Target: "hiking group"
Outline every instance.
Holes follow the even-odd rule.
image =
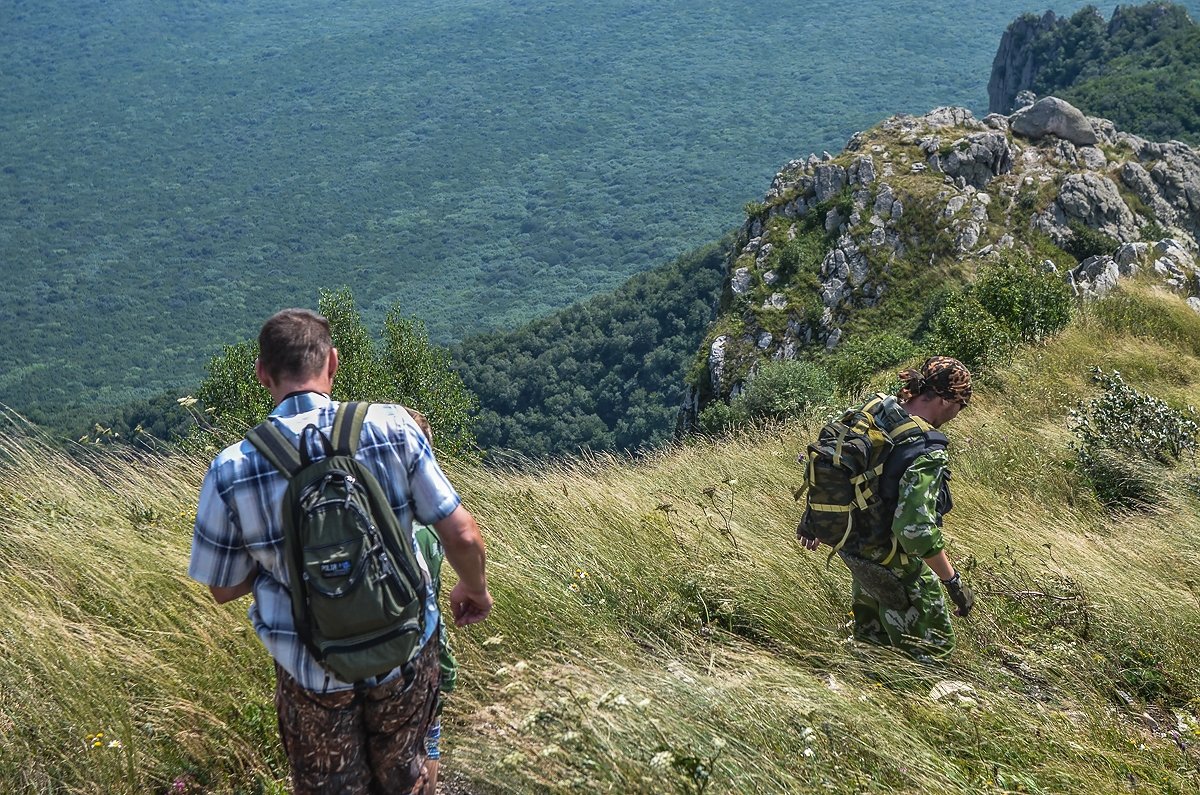
[[[188,573],[222,604],[251,593],[250,622],[274,661],[279,732],[296,793],[405,793],[433,795],[438,777],[441,693],[452,689],[456,671],[438,604],[442,556],[459,576],[447,599],[456,626],[484,621],[493,606],[486,579],[484,542],[475,521],[433,456],[431,428],[420,413],[395,404],[337,403],[330,398],[339,362],[327,319],[306,309],[285,309],[270,317],[260,330],[256,375],[276,403],[268,418],[214,458],[201,486]],[[971,375],[956,359],[936,357],[901,375],[904,385],[898,396],[879,395],[827,425],[803,458],[808,498],[797,535],[805,548],[828,543],[852,571],[854,637],[930,659],[950,652],[954,638],[941,587],[966,617],[974,598],[945,554],[940,518],[951,509],[945,437],[937,429],[970,403]]]

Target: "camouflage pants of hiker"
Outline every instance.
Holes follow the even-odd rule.
[[[432,722],[438,696],[439,669],[436,637],[416,657],[406,675],[370,689],[322,694],[306,690],[277,665],[276,703],[281,739],[291,767],[295,795],[407,795],[420,792],[426,781],[425,737]]]
[[[885,605],[871,595],[856,575],[852,582],[852,605],[855,638],[861,641],[898,648],[920,660],[945,656],[953,650],[955,640],[941,584],[934,573],[927,566],[921,565],[919,570],[907,573],[899,571],[906,604]]]

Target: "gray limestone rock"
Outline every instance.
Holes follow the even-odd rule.
[[[763,265],[769,257],[773,250],[773,245],[769,243],[763,243],[759,249],[756,258],[756,268],[761,269]]]
[[[752,286],[752,278],[749,268],[742,267],[735,270],[731,281],[731,289],[735,296],[742,296],[749,292]]]
[[[955,127],[963,127],[976,129],[984,127],[967,108],[944,106],[935,109],[924,115],[922,119],[928,127],[936,129]]]
[[[764,331],[759,334],[756,344],[758,348],[762,350],[766,350],[770,346],[773,341],[773,336],[770,332]]]
[[[1011,130],[1015,133],[1034,140],[1050,135],[1067,140],[1079,146],[1089,146],[1098,142],[1098,137],[1085,116],[1076,108],[1063,100],[1053,97],[1046,97],[1014,113],[1009,120]]]
[[[763,303],[763,309],[774,309],[779,310],[786,309],[788,305],[787,297],[782,293],[775,292]]]
[[[1173,239],[1167,238],[1154,243],[1154,250],[1159,257],[1171,260],[1179,269],[1195,267],[1195,259],[1179,242]]]
[[[892,187],[885,183],[881,183],[878,190],[874,206],[874,211],[876,215],[883,217],[890,217],[895,199]]]
[[[967,196],[958,195],[952,197],[948,202],[946,207],[943,213],[943,217],[947,218],[951,218],[963,209],[968,202]]]
[[[1013,107],[1014,111],[1028,107],[1036,103],[1037,97],[1033,91],[1026,89],[1017,93],[1013,101]]]
[[[836,232],[845,221],[841,216],[837,208],[832,208],[826,215],[824,226],[826,232],[831,234]]]
[[[1062,215],[1061,226],[1066,226],[1073,218],[1092,228],[1100,231],[1123,242],[1130,242],[1139,238],[1139,233],[1134,217],[1122,198],[1115,184],[1107,177],[1089,172],[1078,174],[1070,174],[1063,181],[1058,198],[1053,207]],[[1058,230],[1060,237],[1066,237],[1062,230]],[[1060,220],[1057,213],[1055,221]]]
[[[708,358],[708,367],[710,379],[710,386],[714,394],[720,394],[725,371],[727,346],[732,339],[727,335],[720,335],[712,342]]]
[[[1154,213],[1158,218],[1173,219],[1175,214],[1173,209],[1160,192],[1154,180],[1144,166],[1137,162],[1131,160],[1122,166],[1119,173],[1122,183],[1141,199]]]
[[[814,186],[817,202],[823,202],[835,197],[840,193],[846,185],[846,170],[839,165],[828,163],[821,163],[814,168]]]
[[[992,129],[1002,132],[1006,132],[1009,130],[1008,117],[997,113],[990,113],[982,119],[984,125]]]
[[[830,308],[837,306],[845,295],[844,289],[845,283],[843,279],[834,277],[824,281],[821,291],[822,302],[825,307]]]
[[[950,152],[941,159],[941,168],[947,175],[963,180],[968,184],[981,189],[987,186],[991,180],[1012,170],[1015,157],[1006,135],[999,132],[983,132],[974,134],[955,142]]]
[[[971,251],[978,243],[981,231],[980,226],[977,222],[972,221],[965,224],[962,228],[956,240],[956,247],[961,252]]]
[[[1126,243],[1119,247],[1114,254],[1114,259],[1120,268],[1125,269],[1133,267],[1145,256],[1149,249],[1149,244],[1142,242],[1134,242],[1130,243]]]
[[[1109,256],[1094,256],[1085,260],[1067,274],[1076,296],[1083,298],[1097,298],[1102,297],[1112,290],[1117,284],[1120,277],[1119,269],[1113,257]]]
[[[1103,171],[1107,166],[1107,158],[1101,150],[1093,146],[1085,146],[1079,148],[1077,152],[1078,159],[1085,168],[1094,171]]]
[[[1058,140],[1055,145],[1051,156],[1061,165],[1074,168],[1078,165],[1077,148],[1070,141],[1064,140]]]
[[[851,185],[865,186],[874,183],[876,179],[875,163],[872,157],[868,155],[857,157],[852,163],[848,171],[848,178]]]

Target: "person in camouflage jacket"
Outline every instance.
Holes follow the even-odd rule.
[[[896,503],[889,528],[867,528],[839,554],[852,572],[852,612],[856,639],[898,648],[921,660],[944,656],[952,651],[955,640],[942,588],[955,604],[955,614],[965,618],[973,608],[974,596],[948,558],[941,527],[943,515],[951,509],[948,458],[944,445],[929,445],[901,472],[884,472],[883,497]],[[927,433],[953,419],[971,401],[971,374],[961,362],[949,357],[931,357],[917,370],[905,370],[899,374],[904,386],[896,397],[888,399],[888,409],[904,411]],[[801,537],[804,547],[816,549],[817,539]],[[889,543],[878,543],[884,537]]]

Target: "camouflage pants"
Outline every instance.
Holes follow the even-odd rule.
[[[434,717],[439,681],[438,644],[434,639],[416,656],[405,676],[365,690],[321,694],[304,689],[277,664],[276,701],[281,739],[291,767],[295,795],[406,795],[419,792],[425,786],[427,754],[424,740]]]
[[[927,566],[922,565],[920,571],[904,577],[901,581],[907,604],[883,605],[866,591],[857,576],[853,577],[852,588],[854,636],[861,641],[898,648],[918,659],[941,657],[951,653],[955,640],[941,585],[936,576]]]

